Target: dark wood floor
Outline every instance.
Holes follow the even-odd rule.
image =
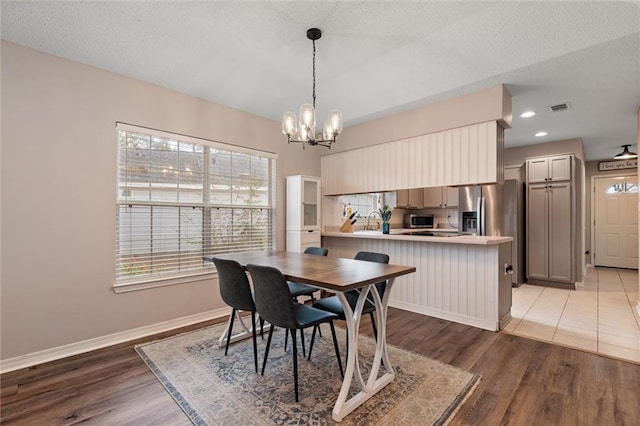
[[[494,333],[395,309],[389,309],[388,342],[483,376],[475,392],[456,415],[451,424],[506,425],[640,425],[640,365],[633,364],[503,333]],[[82,423],[106,425],[138,424],[143,425],[189,425],[189,421],[134,351],[134,344],[152,340],[187,330],[213,324],[209,322],[49,363],[1,375],[1,404],[0,424],[49,425]],[[362,332],[369,333],[370,327],[363,323]]]

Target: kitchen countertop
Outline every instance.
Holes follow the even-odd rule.
[[[438,228],[426,230],[424,229],[417,229],[399,228],[397,229],[391,229],[389,234],[384,234],[380,231],[356,231],[349,233],[345,233],[337,231],[324,231],[321,235],[325,237],[361,238],[370,239],[381,239],[439,243],[477,245],[495,245],[513,241],[513,237],[503,237],[481,236],[467,235],[445,236],[434,236],[410,235],[410,233],[418,231],[425,231],[437,233],[446,233],[457,232],[457,229]]]

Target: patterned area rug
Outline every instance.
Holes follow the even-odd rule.
[[[224,356],[224,348],[218,347],[218,339],[224,329],[223,324],[136,346],[136,351],[195,425],[228,425],[232,424],[253,425],[318,425],[335,424],[330,415],[342,383],[329,329],[326,323],[323,327],[323,337],[316,336],[311,361],[303,359],[299,350],[299,402],[295,403],[291,341],[284,353],[284,330],[275,329],[264,376],[255,373],[251,338],[230,345],[228,356]],[[396,379],[363,405],[346,417],[341,423],[347,425],[442,425],[447,423],[479,382],[479,376],[431,359],[389,345],[389,356],[396,373]],[[375,343],[372,338],[360,336],[360,363],[364,375],[373,358]],[[336,326],[338,337],[344,361],[345,331]],[[266,345],[266,335],[263,341],[258,337],[260,368]],[[305,335],[307,346],[310,340],[310,329]]]

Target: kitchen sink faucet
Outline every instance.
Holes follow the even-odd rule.
[[[380,215],[378,211],[372,211],[368,214],[367,219],[366,231],[367,230],[371,230],[370,223],[370,219],[372,214],[377,214],[379,217]],[[379,229],[378,228],[378,224],[376,221],[376,225],[375,230]]]

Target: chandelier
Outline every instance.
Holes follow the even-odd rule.
[[[289,111],[284,113],[282,121],[282,132],[288,137],[288,143],[302,143],[303,150],[307,145],[314,146],[320,145],[330,149],[332,144],[336,142],[336,137],[341,133],[343,128],[342,121],[342,113],[338,110],[331,110],[324,124],[323,130],[322,134],[316,135],[315,130],[316,123],[315,112],[316,90],[316,68],[315,64],[316,52],[315,41],[321,38],[322,33],[320,29],[314,28],[307,29],[307,38],[311,40],[313,44],[313,83],[312,104],[306,103],[301,105],[299,113],[299,121],[294,112]],[[296,134],[299,136],[295,139]]]

